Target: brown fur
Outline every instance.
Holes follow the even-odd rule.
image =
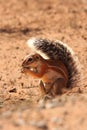
[[[23,61],[22,66],[23,70],[22,71],[23,73],[28,74],[31,76],[38,78],[41,80],[40,85],[40,89],[42,96],[44,92],[44,95],[48,95],[46,94],[53,96],[58,95],[56,94],[60,94],[62,93],[62,89],[67,87],[68,77],[68,73],[66,68],[64,64],[60,61],[52,60],[48,60],[44,59],[38,54],[35,54],[27,56],[27,58]],[[35,71],[32,71],[33,70]]]

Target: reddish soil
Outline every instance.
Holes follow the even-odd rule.
[[[0,119],[0,130],[7,130],[5,129],[14,130],[40,130],[38,129],[45,130],[87,130],[87,71],[87,0],[42,0],[1,0],[0,3],[0,61]],[[82,84],[80,87],[80,92],[77,87],[66,94],[59,96],[52,101],[50,101],[46,104],[38,104],[37,100],[39,96],[37,81],[33,81],[31,78],[21,74],[21,66],[22,60],[30,51],[26,44],[27,39],[31,37],[37,37],[35,36],[45,37],[45,38],[62,40],[62,41],[67,43],[75,52],[79,59],[82,66],[82,70],[83,74]]]

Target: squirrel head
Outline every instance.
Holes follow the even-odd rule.
[[[43,63],[44,60],[40,55],[35,53],[36,54],[31,54],[25,57],[25,58],[22,64],[22,73],[28,74],[35,77],[39,77],[40,76],[42,72],[42,68],[44,67],[44,63],[43,65],[44,61]]]

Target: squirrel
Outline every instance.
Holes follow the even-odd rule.
[[[71,88],[77,86],[78,86],[80,79],[79,62],[76,56],[70,47],[66,44],[58,40],[57,41],[53,41],[46,39],[40,38],[36,38],[32,37],[34,38],[29,39],[27,43],[29,48],[31,48],[34,53],[29,55],[25,57],[24,61],[22,63],[22,72],[29,75],[34,77],[40,79],[39,87],[41,94],[42,97],[54,97],[65,92],[66,89]]]

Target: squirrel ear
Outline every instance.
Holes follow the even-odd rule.
[[[35,59],[37,60],[40,59],[40,55],[35,55]]]

